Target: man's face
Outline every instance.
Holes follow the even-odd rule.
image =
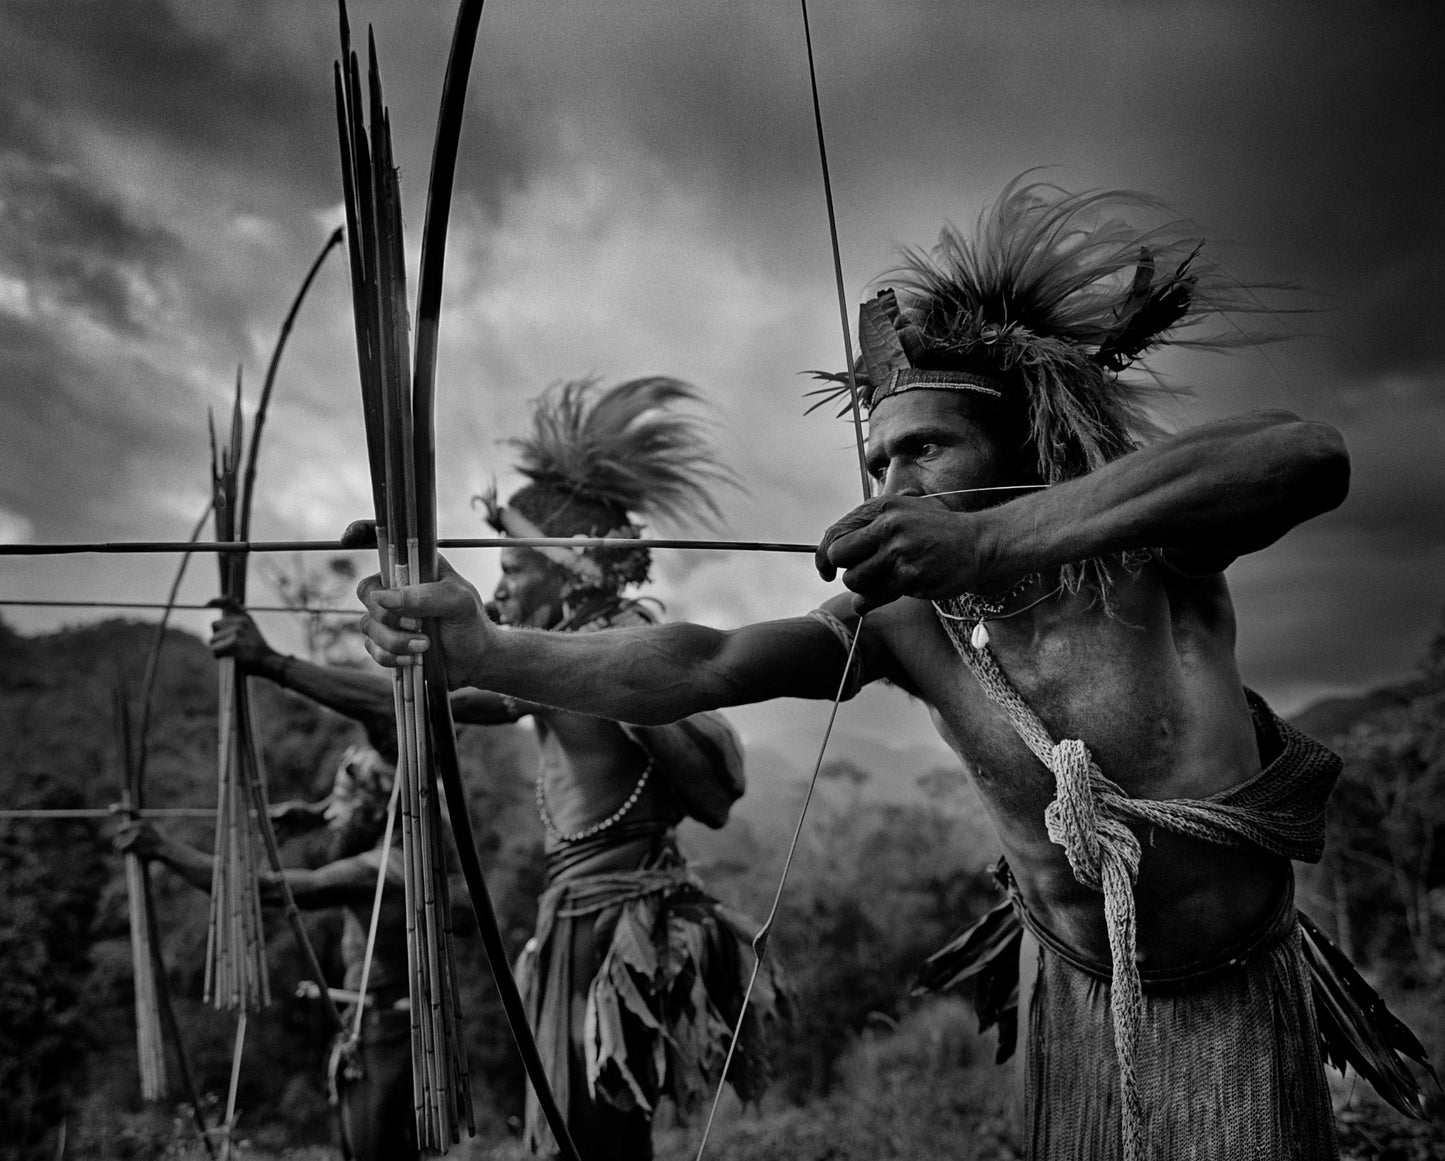
[[[558,570],[540,554],[531,549],[516,547],[502,550],[500,564],[502,574],[494,593],[493,599],[501,624],[550,628],[561,619],[564,579]]]
[[[395,775],[373,752],[359,747],[352,747],[347,751],[337,769],[324,813],[332,838],[332,858],[341,858],[369,849],[379,839],[385,824],[390,778]]]
[[[992,438],[965,396],[953,391],[917,389],[885,398],[870,415],[866,454],[868,470],[884,494],[922,496],[1015,483],[1017,456],[1009,454]],[[986,506],[991,502],[987,493],[942,496],[949,508],[964,510]]]
[[[325,816],[331,837],[331,858],[336,859],[348,857],[366,850],[375,844],[384,825],[385,813],[384,806],[379,810],[369,796],[359,793],[349,781],[338,778],[326,807]]]

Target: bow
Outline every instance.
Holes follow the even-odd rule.
[[[362,126],[360,82],[343,0],[339,17],[344,65],[336,68],[336,93],[358,346],[382,571],[386,576],[402,552],[420,583],[436,579],[437,557],[434,416],[435,371],[445,245],[466,87],[484,0],[464,0],[459,8],[443,85],[427,198],[419,273],[414,369],[407,383],[405,320],[398,195],[390,155],[389,124],[382,102],[373,49],[371,60],[371,135]],[[397,712],[410,718],[402,734],[419,771],[425,771],[428,744],[444,789],[462,871],[488,962],[514,1039],[550,1129],[565,1160],[580,1161],[549,1083],[515,980],[477,852],[461,778],[442,650],[434,647],[424,661],[420,689],[414,689],[415,673],[400,682],[410,687],[414,718],[399,700]]]
[[[853,669],[864,620],[861,615],[851,640],[814,765],[769,911],[753,940],[754,964],[739,1010],[695,1160],[702,1161],[728,1071],[737,1048],[755,986],[765,958],[770,937],[838,713]],[[871,499],[871,484],[866,465],[866,453],[842,265],[808,13],[807,0],[800,0],[814,117],[828,223],[844,353],[848,394],[864,503]]]
[[[123,805],[129,817],[137,817],[144,805],[145,776],[149,754],[150,726],[159,671],[160,657],[169,623],[191,555],[189,549],[182,554],[151,639],[142,678],[140,720],[134,732],[134,753],[130,743],[129,706],[121,691],[117,689],[117,714],[122,735],[121,747],[127,785]],[[149,869],[142,861],[136,877],[144,923],[143,942],[149,952],[162,1028],[175,1050],[182,1088],[200,1137],[213,1160],[215,1152],[177,1020],[168,979]],[[285,317],[267,369],[250,443],[240,519],[241,539],[249,535],[250,500],[253,495],[260,435],[284,348],[300,308],[326,257],[342,238],[340,229],[329,237],[309,269]],[[213,511],[213,500],[209,500],[186,541],[194,546]],[[298,938],[319,980],[324,984],[313,948],[302,927],[296,926]],[[164,1078],[154,1096],[164,1096]],[[279,868],[279,856],[272,861]]]

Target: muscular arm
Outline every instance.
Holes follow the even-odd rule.
[[[682,623],[620,628],[582,635],[496,627],[487,619],[479,593],[443,559],[437,582],[386,590],[373,575],[357,586],[367,612],[362,622],[372,657],[390,668],[415,664],[431,643],[414,627],[417,618],[433,618],[445,652],[448,682],[454,688],[472,686],[566,710],[641,725],[659,725],[708,710],[780,697],[831,698],[836,690],[845,654],[828,628],[808,617],[768,622],[726,631]],[[888,676],[879,668],[871,676]]]
[[[725,631],[689,624],[661,624],[574,635],[522,630],[496,631],[493,648],[476,658],[466,680],[531,701],[639,725],[657,726],[709,710],[783,697],[828,698],[835,693],[844,656],[834,636],[808,618],[792,618]]]
[[[284,904],[282,881],[289,885],[298,906],[305,910],[368,902],[375,889],[377,869],[359,856],[336,861],[318,869],[285,869],[279,872],[267,870],[258,874],[258,888],[262,905],[277,906]],[[200,850],[165,837],[148,824],[130,824],[117,835],[116,844],[119,849],[165,865],[191,886],[209,893],[213,884],[213,858]]]
[[[689,816],[715,829],[726,824],[732,805],[742,796],[746,786],[742,751],[734,729],[720,713],[710,712],[693,715],[678,722],[658,726],[624,727],[627,733],[649,753],[667,779],[676,798]]]
[[[1337,432],[1327,425],[1303,421],[1286,412],[1257,412],[1193,429],[1165,443],[1134,452],[1081,479],[1022,499],[1020,510],[1010,518],[1002,508],[991,538],[1004,569],[1022,574],[1046,567],[1128,549],[1157,548],[1197,572],[1219,572],[1237,557],[1267,547],[1297,525],[1341,504],[1348,488],[1349,459]]]
[[[259,895],[263,905],[274,906],[283,904],[282,879],[288,885],[298,907],[304,910],[318,910],[331,907],[365,905],[375,896],[378,868],[361,857],[357,856],[336,861],[316,869],[285,869],[279,872],[265,871],[258,876]]]
[[[267,870],[258,874],[258,893],[263,906],[284,906],[283,883],[289,887],[299,909],[318,910],[339,906],[366,907],[373,901],[379,869],[368,856],[355,856],[338,860],[317,869],[288,868],[278,872]],[[167,866],[189,885],[209,894],[213,884],[213,857],[186,844],[169,839],[145,823],[132,823],[123,828],[115,840],[118,849]],[[474,929],[474,922],[465,884],[458,874],[449,874],[453,931],[463,935]],[[401,890],[394,882],[387,890]]]
[[[361,723],[370,732],[376,729],[389,730],[394,728],[394,707],[391,677],[383,672],[316,665],[293,657],[284,668],[284,679],[272,678],[280,684]],[[526,714],[526,708],[510,704],[501,694],[482,689],[467,689],[454,692],[451,697],[453,715],[457,724],[496,725],[514,722]]]
[[[216,623],[211,646],[218,656],[234,658],[242,672],[269,680],[361,723],[371,737],[388,736],[394,729],[394,703],[391,677],[381,672],[315,664],[277,651],[267,643],[248,615],[232,613]],[[497,725],[515,721],[527,711],[497,694],[482,690],[465,690],[452,696],[453,716],[459,724]]]
[[[392,683],[387,675],[375,671],[318,665],[305,660],[272,653],[268,658],[247,667],[247,672],[260,676],[357,721],[371,734],[394,730],[394,711]]]
[[[1348,489],[1349,459],[1335,429],[1278,411],[1253,413],[1206,425],[1125,456],[1088,475],[993,507],[975,511],[951,511],[935,500],[903,495],[884,496],[859,508],[827,532],[816,559],[825,580],[845,568],[844,583],[874,604],[905,595],[938,598],[966,591],[995,591],[1030,573],[1129,549],[1160,549],[1179,570],[1200,575],[1220,571],[1239,556],[1266,547],[1296,525],[1340,504]]]

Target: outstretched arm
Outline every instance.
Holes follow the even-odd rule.
[[[320,665],[278,652],[266,640],[250,617],[245,614],[229,614],[214,623],[210,646],[215,656],[233,658],[241,672],[269,680],[361,723],[371,735],[384,734],[394,728],[392,683],[385,675],[372,671]]]
[[[126,823],[115,835],[114,844],[118,851],[137,855],[144,860],[161,862],[194,888],[210,893],[213,876],[213,858],[194,848],[167,838],[148,823],[140,821]]]
[[[845,585],[859,595],[861,607],[875,607],[904,595],[936,599],[967,591],[994,592],[1031,573],[1125,550],[1156,549],[1179,570],[1198,575],[1221,571],[1237,557],[1267,547],[1295,526],[1342,503],[1348,488],[1349,460],[1338,433],[1328,425],[1304,421],[1286,412],[1261,411],[1202,426],[1125,456],[1088,475],[979,511],[952,511],[937,499],[888,494],[859,507],[826,532],[815,559],[821,576],[830,581],[841,568]]]
[[[687,624],[657,624],[573,635],[491,625],[477,591],[443,560],[438,581],[394,590],[382,588],[374,575],[361,582],[357,591],[368,611],[362,622],[372,656],[385,666],[414,665],[429,646],[429,638],[415,628],[418,618],[435,619],[452,687],[474,686],[557,708],[642,725],[662,724],[707,710],[783,697],[831,698],[836,691],[845,656],[835,636],[818,622],[806,617],[768,622],[728,631]]]
[[[288,886],[298,907],[305,910],[317,910],[337,906],[367,904],[376,890],[377,867],[365,858],[357,856],[336,861],[317,869],[290,868],[279,871],[266,870],[258,873],[258,892],[263,906],[284,905],[283,881]],[[209,893],[213,883],[213,858],[188,845],[169,839],[144,822],[135,822],[123,827],[114,840],[117,849],[167,866],[191,886]]]
[[[276,651],[267,641],[247,614],[229,614],[213,624],[212,651],[217,657],[233,657],[244,674],[261,677],[336,711],[362,724],[372,737],[388,736],[395,728],[392,682],[388,674],[370,670],[320,665]],[[497,725],[515,721],[525,712],[500,695],[486,691],[472,689],[457,693],[452,699],[453,715],[459,724]]]

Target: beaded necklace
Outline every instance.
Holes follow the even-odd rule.
[[[572,833],[564,833],[557,827],[546,802],[543,772],[539,771],[534,784],[536,806],[547,836],[554,841],[565,844],[576,843],[605,831],[620,821],[636,804],[653,771],[654,759],[649,753],[647,763],[627,799],[608,817]],[[596,626],[609,627],[624,612],[635,612],[648,622],[653,619],[638,601],[621,599],[617,594],[613,594],[597,603],[585,605],[571,613],[550,632],[587,632]]]
[[[621,820],[637,802],[653,771],[654,759],[650,756],[638,780],[626,800],[609,817],[571,833],[565,833],[558,829],[547,805],[544,784],[544,773],[539,773],[535,782],[535,799],[540,819],[549,838],[564,844],[576,843],[607,830]]]

